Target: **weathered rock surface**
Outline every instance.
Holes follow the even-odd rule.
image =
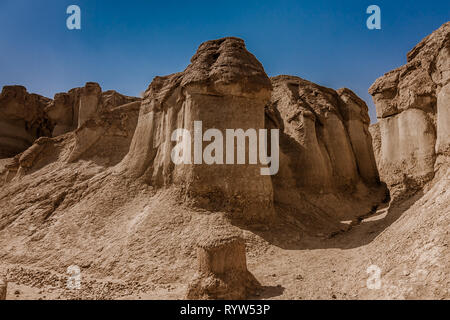
[[[140,101],[135,101],[111,109],[107,109],[83,122],[80,127],[73,132],[74,140],[74,145],[69,157],[68,162],[74,162],[82,158],[91,160],[99,164],[107,166],[113,166],[120,162],[127,154],[137,125],[141,103]]]
[[[293,151],[298,153],[298,157],[292,158],[290,163],[298,178],[297,185],[306,188],[310,188],[320,192],[328,192],[339,188],[348,189],[354,188],[360,177],[369,184],[377,184],[379,179],[372,147],[372,139],[368,129],[370,122],[367,105],[352,92],[348,89],[342,89],[337,92],[331,89],[323,87],[297,77],[289,76],[280,76],[272,79],[274,89],[269,113],[279,114],[278,122],[282,124],[280,128],[284,130],[285,153]]]
[[[197,252],[198,271],[189,285],[186,299],[204,300],[208,299],[223,300],[243,300],[248,298],[251,294],[255,294],[260,285],[254,276],[247,270],[246,250],[245,241],[238,232],[231,232],[224,229],[218,230],[210,230],[210,234],[199,240]]]
[[[8,284],[5,278],[0,277],[0,300],[6,300],[7,290],[7,286]]]
[[[24,86],[5,86],[0,95],[0,158],[6,158],[14,156],[30,147],[37,138],[44,136],[51,136],[53,126],[44,110],[51,100],[42,96],[35,94],[29,94]]]
[[[55,137],[74,130],[80,127],[87,121],[91,119],[98,118],[102,112],[106,112],[119,106],[140,101],[140,98],[125,96],[112,90],[103,92],[99,84],[93,82],[89,82],[83,87],[79,88],[75,88],[66,93],[60,93],[56,94],[53,101],[46,109],[49,118],[56,124],[52,134]]]
[[[79,102],[67,102],[69,113],[55,112],[55,116],[74,131],[53,138],[41,137],[28,149],[10,159],[0,159],[0,270],[7,270],[12,290],[19,286],[29,298],[66,299],[183,299],[189,283],[188,297],[199,299],[229,299],[248,298],[256,288],[261,298],[292,299],[448,298],[448,246],[449,204],[448,171],[437,171],[443,176],[424,196],[376,210],[386,190],[379,185],[370,150],[367,108],[351,91],[326,89],[298,78],[285,76],[273,79],[274,92],[261,66],[238,39],[229,38],[204,43],[185,72],[154,79],[147,92],[141,109],[139,101],[104,110],[95,84],[69,92]],[[174,166],[170,158],[170,134],[174,128],[192,128],[194,120],[203,120],[204,127],[229,128],[278,128],[282,129],[280,174],[268,179],[260,176],[260,166]],[[83,268],[83,290],[66,290],[67,268],[72,264]],[[364,285],[367,280],[367,267],[376,264],[383,270],[383,290],[370,290]],[[377,159],[383,150],[381,132],[378,125],[371,128]],[[78,124],[78,107],[84,91],[88,117]],[[241,216],[248,212],[252,223],[230,220],[229,211]],[[439,112],[435,126],[446,127],[447,119]],[[439,151],[435,167],[449,162],[439,163],[446,151]],[[443,90],[436,100],[436,104],[448,98]],[[247,262],[250,270],[265,286],[261,286],[246,268]],[[197,206],[211,209],[200,210],[186,202],[193,200]],[[188,196],[181,200],[176,185]],[[446,140],[437,128],[436,140]],[[61,98],[60,108],[67,103]]]
[[[192,201],[194,205],[215,210],[234,211],[236,216],[250,220],[263,218],[272,215],[273,192],[270,177],[260,175],[261,165],[246,164],[229,166],[221,164],[184,164],[175,166],[171,159],[171,151],[177,143],[170,140],[175,129],[188,129],[193,138],[195,121],[202,121],[203,131],[213,128],[225,133],[225,129],[264,129],[264,108],[270,99],[271,84],[262,66],[254,56],[246,50],[243,40],[235,38],[225,38],[219,40],[209,41],[201,45],[185,71],[164,77],[156,77],[146,91],[139,118],[138,124],[129,153],[120,167],[134,177],[142,177],[152,185],[160,187],[174,184],[183,189],[188,201]],[[192,152],[191,163],[194,163],[194,142],[192,138]]]
[[[366,214],[386,198],[387,189],[380,183],[372,145],[372,139],[368,129],[370,123],[367,105],[348,89],[335,90],[326,88],[294,76],[279,76],[272,79],[273,91],[270,105],[266,109],[266,128],[278,128],[282,131],[280,139],[280,173],[272,178],[274,189],[274,198],[277,204],[285,209],[298,212],[300,215],[297,219],[302,222],[308,221],[312,228],[325,220],[330,226],[338,221],[356,220],[360,216]]]
[[[440,165],[448,161],[450,140],[449,114],[450,102],[449,98],[450,82],[450,22],[446,24],[419,43],[407,56],[407,64],[386,74],[375,82],[369,90],[373,97],[376,106],[379,123],[371,129],[375,136],[379,136],[377,144],[378,165],[382,179],[391,187],[393,193],[400,195],[409,192],[417,191],[433,178]]]

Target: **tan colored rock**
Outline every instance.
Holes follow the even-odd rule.
[[[344,103],[340,109],[355,157],[356,162],[359,174],[366,183],[375,184],[379,182],[379,175],[375,159],[372,142],[372,137],[369,130],[370,122],[370,118],[368,114],[368,108],[365,102],[349,89],[339,89],[337,92]]]
[[[184,72],[154,79],[145,94],[137,128],[129,153],[120,167],[134,177],[142,177],[151,184],[158,187],[173,185],[181,187],[185,192],[186,196],[194,205],[213,210],[234,211],[236,217],[252,220],[263,219],[273,214],[272,202],[273,194],[270,176],[260,175],[261,165],[237,165],[229,166],[218,164],[209,165],[203,164],[185,164],[175,166],[171,160],[171,151],[177,143],[171,141],[172,132],[177,129],[186,129],[193,134],[195,121],[202,121],[204,131],[213,127],[225,133],[225,129],[264,129],[264,108],[270,98],[271,84],[262,66],[254,56],[246,50],[243,40],[235,38],[226,38],[218,40],[209,41],[201,45]]]
[[[450,144],[449,133],[449,111],[450,53],[450,23],[447,23],[427,37],[407,54],[408,63],[378,79],[369,90],[373,97],[377,110],[381,143],[379,148],[378,165],[381,177],[390,187],[392,192],[400,196],[405,193],[409,193],[417,191],[433,178],[438,167],[438,163],[448,162],[437,158],[448,157]]]
[[[7,291],[7,287],[8,283],[7,283],[6,279],[2,278],[0,278],[0,300],[6,300]]]
[[[50,105],[45,109],[50,119],[55,123],[55,127],[52,133],[52,136],[55,137],[66,133],[75,130],[78,126],[78,118],[79,106],[80,102],[81,88],[76,88],[71,90],[67,93],[59,93],[54,96],[54,99]]]
[[[14,156],[22,152],[32,145],[37,138],[44,136],[51,136],[51,131],[53,130],[53,126],[44,110],[51,100],[36,94],[29,94],[24,86],[5,86],[0,95],[0,158],[5,158]]]
[[[100,85],[93,82],[88,82],[84,87],[71,89],[68,93],[60,93],[56,94],[53,101],[46,109],[46,111],[50,118],[55,124],[53,132],[53,137],[61,135],[79,128],[85,122],[91,119],[98,118],[102,112],[106,112],[122,105],[125,105],[133,102],[140,101],[140,98],[126,96],[118,93],[112,90],[102,92]]]
[[[369,128],[372,138],[372,143],[374,152],[375,160],[376,158],[377,167],[379,167],[381,152],[381,140],[380,123],[378,122],[379,123],[372,124]]]
[[[93,118],[87,120],[77,129],[73,132],[75,143],[67,162],[75,162],[82,158],[92,160],[101,165],[108,166],[114,166],[122,160],[129,151],[130,145],[137,125],[141,101],[136,101],[114,108],[104,110]]]
[[[277,110],[279,114],[278,122],[283,124],[280,128],[284,130],[285,138],[282,142],[282,148],[286,154],[292,153],[290,165],[296,173],[298,186],[321,192],[329,192],[338,188],[354,188],[359,178],[370,184],[377,184],[379,179],[372,147],[372,140],[368,128],[370,122],[367,105],[352,92],[347,89],[342,89],[337,92],[331,89],[323,87],[297,77],[289,76],[280,76],[272,79],[274,90],[272,94],[272,108]]]
[[[437,155],[444,155],[449,158],[450,154],[450,83],[442,88],[439,93],[437,99],[437,110],[436,129],[437,133],[436,150]],[[447,60],[450,61],[450,58]]]
[[[103,105],[102,107],[101,100],[102,90],[99,84],[91,82],[87,82],[85,86],[81,91],[80,98],[79,114],[78,119],[78,128],[82,126],[87,120],[91,119],[97,115],[103,110]]]
[[[254,276],[247,270],[245,242],[242,237],[237,234],[231,233],[227,233],[224,229],[219,232],[213,232],[199,241],[197,252],[198,272],[192,281],[189,285],[186,299],[203,300],[242,300],[246,299],[257,291],[260,285]]]

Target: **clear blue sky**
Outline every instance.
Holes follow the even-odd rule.
[[[104,90],[113,89],[128,95],[139,95],[156,75],[164,75],[184,70],[201,42],[226,36],[236,36],[245,39],[248,48],[263,64],[269,76],[284,74],[296,75],[331,88],[349,87],[369,103],[371,116],[375,120],[373,104],[367,90],[379,76],[405,63],[407,52],[424,37],[450,19],[450,0],[411,1],[401,0],[332,0],[285,1],[221,0],[199,1],[143,0],[139,1],[47,0],[0,0],[0,85],[19,84],[25,85],[29,91],[52,97],[55,93],[67,91],[88,81],[98,81]],[[82,31],[69,31],[66,27],[66,8],[72,4],[80,5],[82,12]],[[382,31],[371,31],[366,28],[366,8],[372,4],[380,5],[382,12]]]

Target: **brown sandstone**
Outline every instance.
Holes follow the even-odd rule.
[[[197,248],[197,255],[198,271],[194,278],[189,285],[186,298],[200,300],[210,299],[221,300],[243,300],[256,293],[260,285],[254,276],[247,270],[246,250],[245,241],[239,233],[227,231],[224,227],[219,230],[210,230],[208,235],[200,239]]]
[[[125,96],[112,90],[103,92],[99,84],[92,82],[88,82],[84,87],[71,89],[69,92],[56,94],[53,100],[46,109],[48,115],[55,125],[52,135],[54,137],[61,135],[74,130],[80,127],[87,121],[91,119],[98,118],[101,113],[106,112],[122,105],[140,101],[139,98]]]
[[[376,105],[379,123],[371,129],[375,136],[379,136],[377,144],[378,164],[382,180],[390,186],[391,192],[399,196],[420,190],[425,184],[433,179],[441,164],[448,162],[450,138],[449,140],[448,112],[450,101],[448,97],[450,78],[450,23],[447,23],[427,37],[408,53],[406,65],[390,72],[377,80],[369,90],[373,97]]]
[[[138,124],[129,153],[120,166],[132,176],[142,177],[151,185],[159,187],[174,184],[182,189],[187,200],[200,207],[215,210],[234,211],[233,216],[250,220],[263,220],[273,215],[272,201],[273,195],[270,177],[260,175],[260,165],[226,165],[186,164],[175,166],[171,160],[171,151],[176,143],[170,140],[174,129],[186,129],[193,134],[194,130],[194,121],[202,121],[204,130],[214,128],[223,132],[227,129],[264,129],[264,107],[270,98],[271,84],[262,66],[256,58],[246,50],[244,42],[236,38],[225,38],[219,40],[209,41],[201,45],[184,72],[164,77],[156,77],[145,93]]]
[[[38,138],[44,136],[51,136],[53,126],[44,110],[51,100],[42,96],[35,94],[29,94],[24,86],[5,86],[0,95],[0,158],[4,158],[11,157],[27,149]]]
[[[41,288],[49,298],[90,299],[136,298],[151,299],[246,299],[258,290],[261,298],[290,299],[385,299],[448,298],[448,227],[449,223],[448,152],[448,76],[447,24],[408,54],[413,64],[378,81],[374,93],[381,120],[372,128],[373,152],[366,105],[349,89],[331,90],[296,77],[284,76],[268,79],[260,63],[246,49],[242,40],[230,37],[202,44],[185,72],[153,79],[142,101],[130,101],[114,93],[102,93],[98,85],[92,83],[58,98],[51,117],[59,128],[52,138],[40,137],[31,147],[8,159],[0,159],[0,269],[7,268],[11,287],[20,285],[30,289]],[[170,134],[174,128],[192,129],[194,120],[202,120],[205,127],[228,128],[279,128],[281,132],[280,174],[267,179],[259,175],[260,166],[225,167],[196,165],[174,166],[170,159]],[[401,203],[379,208],[387,190],[379,181],[374,158],[391,190],[404,183],[406,190],[421,190],[426,194]],[[67,266],[75,264],[83,268],[83,290],[74,292],[65,289]],[[366,288],[367,267],[374,264],[383,270],[383,289],[374,291]],[[426,178],[431,166],[436,174],[433,183],[421,189],[423,173]],[[228,218],[249,217],[245,223]],[[430,58],[432,67],[423,69]],[[41,294],[29,293],[34,299]]]

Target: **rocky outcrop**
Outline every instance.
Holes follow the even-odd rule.
[[[254,276],[247,269],[245,240],[236,232],[228,232],[224,229],[212,230],[210,234],[199,240],[197,251],[198,271],[188,288],[186,299],[205,300],[209,299],[220,300],[242,300],[247,299],[250,295],[255,293],[261,286]]]
[[[24,86],[5,86],[0,95],[0,158],[5,158],[12,157],[22,152],[32,145],[37,138],[44,136],[51,136],[53,126],[44,110],[51,100],[42,96],[35,94],[29,94]]]
[[[270,99],[271,84],[262,66],[254,56],[246,50],[243,40],[235,38],[225,38],[207,42],[201,45],[184,72],[154,79],[145,94],[137,127],[129,153],[121,165],[121,169],[136,177],[142,177],[149,183],[155,186],[164,186],[175,185],[182,189],[188,201],[197,206],[209,209],[234,212],[234,216],[250,220],[263,219],[272,215],[272,187],[270,177],[260,175],[261,165],[247,164],[240,165],[206,164],[201,160],[202,154],[195,150],[193,139],[190,144],[192,153],[187,162],[175,166],[171,159],[171,150],[177,145],[171,138],[175,129],[187,129],[193,137],[195,121],[201,121],[203,131],[214,128],[225,134],[225,129],[264,129],[264,108]]]
[[[378,155],[378,165],[382,179],[391,187],[391,191],[399,196],[406,193],[417,191],[433,178],[440,165],[447,162],[450,142],[449,135],[449,120],[450,60],[450,22],[446,24],[419,43],[407,56],[407,64],[386,74],[375,82],[369,90],[375,102],[379,123],[371,129],[380,139]]]
[[[141,101],[134,101],[108,110],[104,110],[100,113],[83,122],[81,126],[73,132],[74,140],[74,144],[67,162],[74,162],[83,159],[88,159],[104,166],[113,166],[120,162],[127,154],[137,125]]]
[[[275,126],[283,130],[284,134],[281,140],[281,149],[289,159],[291,170],[296,173],[297,186],[324,193],[339,189],[345,189],[349,190],[355,187],[359,179],[373,185],[378,183],[379,179],[372,147],[371,137],[368,128],[370,122],[367,105],[352,92],[347,89],[342,89],[337,92],[331,89],[323,87],[297,77],[289,76],[280,76],[272,79],[274,89],[271,104],[267,111],[269,117],[268,122],[276,123]]]
[[[48,115],[55,125],[52,135],[55,137],[74,130],[80,127],[87,121],[91,119],[96,118],[103,112],[110,110],[122,105],[140,101],[140,98],[125,96],[112,90],[103,92],[99,84],[93,82],[89,82],[83,87],[79,88],[75,88],[66,93],[60,93],[56,94],[53,101],[46,109]]]

